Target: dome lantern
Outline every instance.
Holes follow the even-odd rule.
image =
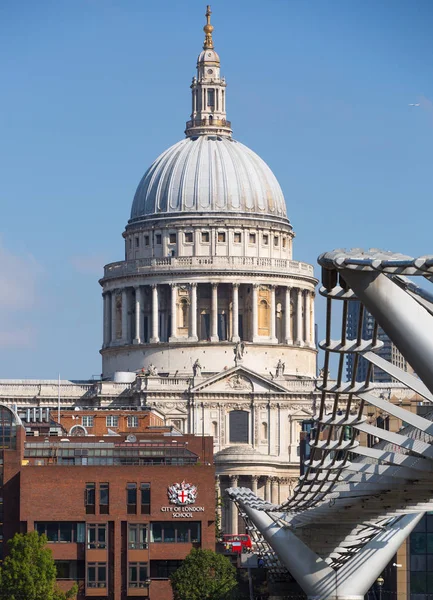
[[[208,4],[206,14],[207,22],[203,29],[205,33],[205,40],[203,46],[203,51],[199,54],[197,62],[197,75],[193,78],[191,86],[192,96],[192,110],[190,119],[186,124],[185,133],[187,137],[193,137],[210,134],[228,137],[232,135],[231,124],[226,118],[226,95],[225,91],[226,85],[225,79],[220,74],[220,59],[214,48],[212,33],[214,29],[210,22],[211,9]]]

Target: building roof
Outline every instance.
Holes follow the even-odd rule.
[[[201,135],[194,137],[188,137],[172,146],[158,157],[144,175],[136,191],[131,212],[131,220],[135,221],[151,215],[164,213],[171,215],[178,213],[242,213],[287,218],[284,196],[276,178],[266,163],[256,154],[244,145],[228,137],[208,135]]]

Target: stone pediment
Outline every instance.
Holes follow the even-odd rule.
[[[206,379],[201,379],[195,378],[194,385],[191,392],[220,393],[236,393],[240,394],[259,393],[287,393],[286,389],[278,383],[251,371],[242,366],[238,366],[231,369],[223,371]]]

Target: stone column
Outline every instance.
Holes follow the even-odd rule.
[[[316,294],[312,293],[310,298],[311,308],[311,334],[310,338],[311,342],[311,346],[314,347],[316,346],[315,331],[315,295]]]
[[[293,344],[293,337],[291,315],[291,288],[286,286],[285,297],[285,344]]]
[[[296,313],[297,317],[296,336],[296,344],[302,347],[303,333],[302,310],[302,305],[303,297],[302,290],[298,288],[297,292],[297,296]]]
[[[254,342],[258,341],[258,285],[253,283],[252,290],[252,341]]]
[[[255,475],[251,476],[251,490],[257,497],[258,493],[258,483],[259,477],[258,475]]]
[[[239,290],[239,283],[233,283],[232,290],[232,342],[236,342],[240,341],[239,332],[239,298],[238,294]]]
[[[311,336],[310,303],[310,298],[311,296],[310,291],[306,290],[305,293],[305,308],[304,312],[305,316],[305,342],[307,346],[311,346]]]
[[[211,341],[214,342],[219,340],[218,335],[218,283],[212,283],[212,291],[211,314]]]
[[[133,344],[141,344],[141,305],[142,299],[141,294],[141,290],[140,286],[135,286],[135,336],[133,340]]]
[[[279,504],[279,478],[275,477],[271,477],[271,502],[274,504]]]
[[[191,283],[190,288],[190,318],[189,339],[192,341],[197,341],[198,338],[197,333],[197,283]]]
[[[111,338],[111,299],[110,294],[111,293],[107,292],[103,294],[103,347],[109,346]]]
[[[271,285],[270,288],[270,342],[277,342],[276,333],[276,309],[275,294],[276,290],[275,289],[276,285]]]
[[[231,510],[231,529],[230,533],[234,534],[238,534],[238,510],[236,505],[234,502],[230,502]],[[237,475],[230,475],[229,480],[230,478],[230,487],[234,488],[238,488],[238,484],[239,476]]]
[[[171,286],[171,332],[170,341],[175,341],[177,338],[177,284],[172,283]]]
[[[269,502],[271,502],[271,477],[267,476],[265,478],[265,494],[264,499]]]
[[[152,284],[152,335],[150,341],[151,343],[155,343],[159,342],[159,307],[158,288],[157,284]]]
[[[111,295],[111,344],[115,344],[117,340],[116,335],[116,316],[117,318],[116,312],[117,290],[112,290]]]
[[[125,344],[129,342],[127,338],[127,330],[128,308],[128,297],[127,288],[122,288],[122,299],[121,318],[122,324],[121,322],[122,328],[122,343]]]

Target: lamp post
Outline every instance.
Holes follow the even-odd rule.
[[[379,600],[382,600],[382,589],[384,584],[384,580],[383,577],[379,576],[381,577],[377,578],[376,582],[379,589]]]

